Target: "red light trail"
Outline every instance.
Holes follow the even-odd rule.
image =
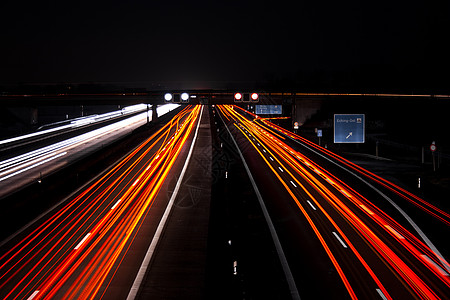
[[[332,247],[324,232],[318,226],[317,219],[306,209],[305,204],[324,215],[335,237],[344,248],[350,249],[359,263],[366,271],[376,286],[377,292],[387,299],[393,298],[396,292],[391,289],[392,284],[387,282],[382,273],[376,273],[379,268],[373,262],[375,258],[390,271],[410,296],[422,299],[436,299],[445,298],[450,288],[450,279],[447,271],[450,266],[420,239],[339,178],[288,145],[282,135],[297,139],[327,154],[389,188],[398,192],[400,196],[418,200],[420,208],[425,208],[441,221],[448,221],[448,215],[417,197],[381,178],[341,158],[335,154],[283,129],[236,106],[217,106],[221,113],[238,132],[246,138],[288,193],[310,225],[337,271],[351,298],[355,299],[360,298],[354,288],[356,282],[348,277],[348,269],[343,267],[343,260]],[[353,238],[346,228],[352,228],[359,238]],[[370,255],[361,249],[370,249],[374,253]],[[364,248],[360,247],[360,238],[365,244]],[[246,116],[252,116],[254,120],[249,120]],[[373,285],[366,282],[367,288]]]
[[[164,181],[175,162],[198,120],[201,106],[188,106],[180,112],[168,123],[130,153],[109,171],[94,182],[77,196],[62,205],[38,227],[23,237],[0,257],[0,283],[1,297],[7,299],[50,299],[54,298],[75,299],[84,299],[101,298],[130,247],[142,224],[142,220],[149,212]]]

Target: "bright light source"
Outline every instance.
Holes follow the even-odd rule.
[[[187,93],[182,93],[181,96],[182,101],[187,101],[189,98],[189,94]]]
[[[235,100],[241,100],[242,98],[242,94],[240,93],[236,93],[234,96]]]
[[[260,96],[256,93],[252,93],[251,95],[251,99],[253,100],[257,100],[259,97]]]
[[[173,99],[173,95],[170,93],[166,93],[164,96],[165,101],[171,101]]]

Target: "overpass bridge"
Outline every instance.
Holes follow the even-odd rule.
[[[168,93],[175,95],[180,95],[185,92],[189,95],[189,99],[185,101],[175,97],[171,102],[178,102],[182,104],[229,104],[236,103],[235,94],[240,93],[244,94],[257,93],[259,97],[256,101],[250,100],[246,101],[244,96],[241,102],[254,102],[260,104],[291,104],[298,101],[314,99],[347,99],[349,98],[358,100],[388,98],[415,100],[430,98],[439,99],[449,99],[450,95],[419,94],[399,94],[377,93],[310,93],[283,91],[269,92],[257,90],[247,90],[168,90],[137,92],[86,93],[64,93],[20,94],[13,94],[5,93],[0,96],[0,104],[4,106],[54,105],[75,105],[106,104],[129,105],[142,103],[153,104],[162,104],[168,102],[164,99],[164,95]]]

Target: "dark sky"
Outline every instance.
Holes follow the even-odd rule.
[[[385,89],[413,91],[430,90],[450,90],[446,85],[450,85],[448,35],[450,27],[448,1],[271,1],[230,1],[0,1],[0,83],[33,82],[49,83],[60,82],[133,82],[145,86],[155,82],[186,82],[197,88],[243,82],[276,82],[301,89],[317,90],[330,88],[357,89]]]

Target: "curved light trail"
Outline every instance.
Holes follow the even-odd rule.
[[[414,298],[425,299],[436,299],[445,298],[450,290],[450,277],[446,270],[449,266],[446,261],[437,256],[426,244],[370,201],[357,192],[339,178],[288,145],[284,135],[300,138],[236,106],[218,106],[219,110],[229,122],[230,126],[235,127],[235,133],[245,137],[286,190],[310,225],[333,264],[352,299],[363,297],[352,287],[358,283],[353,279],[345,260],[333,245],[333,236],[344,249],[348,249],[356,259],[354,265],[360,265],[374,283],[365,282],[366,288],[375,291],[387,299],[395,298],[397,291],[392,289],[392,283],[387,281],[378,264],[384,265],[384,270],[392,274],[391,278],[397,278],[398,284],[403,287],[403,292]],[[394,189],[394,185],[359,167],[355,168]],[[323,232],[323,223],[316,216],[319,212],[324,216],[332,235]],[[428,209],[433,211],[445,220],[446,214],[430,205],[426,205]],[[401,189],[398,194],[417,199]],[[350,163],[342,159],[342,163]]]
[[[47,127],[50,125],[55,126],[56,124],[67,123],[67,124],[43,130],[39,130],[35,132],[2,140],[0,140],[0,146],[5,145],[27,139],[50,134],[51,133],[79,127],[115,118],[124,116],[126,115],[144,111],[148,109],[147,104],[136,104],[138,105],[129,106],[122,108],[124,109],[119,110],[98,115],[92,115],[78,118],[66,121],[44,125]]]
[[[201,106],[189,106],[182,110],[168,123],[129,154],[114,167],[77,196],[59,207],[43,223],[23,237],[0,256],[0,297],[6,299],[100,299],[111,282],[142,225],[142,221],[149,212],[164,181],[175,162],[198,120]]]
[[[83,144],[89,143],[113,133],[117,130],[131,125],[140,124],[147,119],[147,111],[134,116],[91,131],[57,143],[25,153],[21,155],[0,161],[0,182],[34,168],[64,155]],[[139,105],[124,108],[123,110],[102,115],[89,117],[74,121],[76,123],[66,126],[73,127],[77,127],[89,123],[96,122],[112,117],[111,115],[135,113],[143,110],[144,105]],[[169,104],[157,108],[158,115],[163,115],[179,105]],[[67,129],[64,125],[58,129],[60,130]],[[18,137],[19,138],[28,138],[29,135]],[[41,134],[41,131],[35,134]]]

